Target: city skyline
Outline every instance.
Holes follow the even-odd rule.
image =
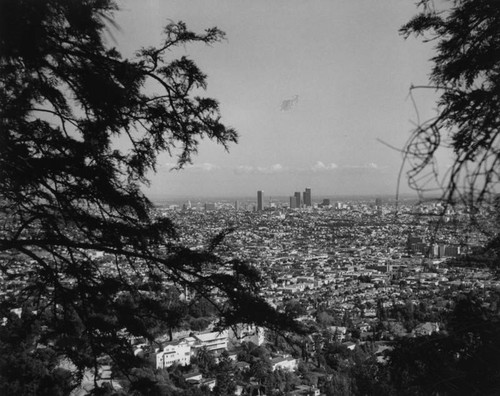
[[[433,56],[432,44],[423,44],[417,39],[404,39],[397,30],[417,12],[415,4],[391,0],[382,3],[365,0],[336,3],[320,0],[313,3],[295,0],[270,2],[259,0],[253,2],[203,1],[169,1],[151,0],[139,3],[129,0],[123,2],[115,17],[120,28],[109,42],[130,57],[141,46],[158,45],[162,27],[170,21],[184,20],[189,28],[199,32],[214,25],[226,32],[226,40],[212,46],[189,46],[171,51],[172,57],[187,56],[193,59],[208,77],[207,95],[219,100],[223,122],[239,131],[239,143],[230,147],[228,152],[211,141],[203,140],[193,162],[180,171],[174,170],[176,160],[166,155],[160,156],[156,175],[150,175],[151,185],[145,192],[152,197],[175,195],[252,195],[257,188],[277,195],[309,186],[319,194],[344,194],[349,195],[396,194],[399,173],[403,160],[400,152],[416,120],[416,106],[408,96],[410,85],[426,84],[430,69],[428,60]],[[425,120],[434,115],[435,95],[430,89],[416,92],[414,97],[421,119]],[[438,165],[443,171],[448,165],[448,159],[442,152],[438,157]],[[399,192],[410,192],[403,175]]]
[[[153,203],[158,207],[169,206],[174,206],[180,208],[201,208],[207,210],[214,210],[218,207],[230,205],[237,209],[244,209],[248,210],[253,208],[258,212],[258,194],[247,196],[214,196],[192,195],[185,195],[158,197],[152,199]],[[330,206],[334,207],[339,204],[346,204],[356,202],[372,203],[376,206],[380,206],[381,202],[391,204],[398,202],[414,203],[421,202],[432,202],[439,201],[439,197],[429,197],[423,200],[416,195],[402,194],[397,198],[392,195],[324,195],[312,196],[311,207],[326,207]],[[262,191],[263,195],[262,206],[264,211],[267,208],[288,208],[292,209],[307,208],[305,205],[295,206],[295,196],[277,195],[267,195]]]
[[[246,193],[222,194],[218,193],[208,194],[202,192],[173,194],[165,194],[157,195],[151,194],[150,197],[154,202],[166,202],[173,201],[180,202],[197,200],[201,202],[233,201],[238,200],[239,202],[248,201],[253,201],[257,203],[256,191],[260,191],[255,189],[247,195]],[[333,201],[360,200],[373,200],[382,198],[389,201],[398,199],[407,200],[431,200],[440,199],[440,195],[427,195],[423,197],[419,196],[416,192],[410,192],[406,193],[401,193],[397,195],[393,193],[382,194],[355,194],[315,193],[312,197],[312,203],[320,203],[325,199],[329,199]],[[291,196],[289,191],[283,191],[276,189],[268,193],[261,189],[264,194],[264,202],[274,202],[279,201],[289,203]],[[295,194],[300,194],[300,203],[303,203],[303,192],[293,192],[293,198],[295,198]]]

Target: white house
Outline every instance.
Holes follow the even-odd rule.
[[[259,346],[265,343],[265,337],[264,328],[253,325],[244,324],[240,324],[230,331],[229,335],[230,341],[235,342],[251,342]]]
[[[191,356],[196,355],[197,351],[202,348],[206,348],[209,352],[218,353],[228,349],[228,331],[223,331],[221,332],[215,332],[199,334],[163,344],[163,349],[156,352],[156,368],[159,369],[170,367],[174,364],[179,364],[183,366],[189,365],[191,362]]]
[[[196,340],[193,346],[195,348],[205,348],[211,352],[221,352],[228,349],[228,334],[227,330],[219,332],[204,333],[193,335],[193,338]]]
[[[295,371],[298,366],[298,360],[291,357],[278,357],[271,360],[271,366],[273,371],[277,370],[278,369],[286,371]]]
[[[332,333],[337,341],[341,342],[346,338],[347,328],[348,327],[340,326],[331,326],[328,328],[331,333]]]
[[[412,332],[413,336],[425,336],[430,335],[436,332],[439,332],[439,323],[425,322],[425,323],[418,324]]]
[[[177,340],[179,341],[174,341],[164,344],[163,350],[156,353],[156,368],[161,369],[169,367],[176,363],[185,366],[190,364],[191,354],[191,347],[187,341],[183,340]]]

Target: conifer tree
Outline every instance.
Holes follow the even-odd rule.
[[[260,277],[255,269],[240,261],[225,262],[217,254],[217,243],[210,244],[205,251],[193,251],[180,244],[175,226],[168,218],[156,216],[153,205],[140,189],[148,183],[147,175],[156,170],[158,154],[166,152],[176,157],[179,169],[191,162],[201,138],[209,138],[227,149],[238,140],[236,131],[222,123],[217,100],[197,95],[206,87],[206,76],[188,56],[170,60],[170,49],[194,43],[212,44],[221,40],[225,33],[212,27],[201,34],[190,31],[184,23],[168,23],[164,29],[162,46],[139,49],[134,59],[124,59],[116,48],[109,47],[103,38],[106,31],[115,29],[113,14],[118,8],[113,0],[0,0],[0,235],[1,269],[4,277],[22,280],[24,288],[2,302],[0,317],[6,317],[12,308],[30,305],[42,330],[36,343],[51,346],[55,353],[71,360],[79,370],[97,368],[100,355],[110,356],[116,366],[125,369],[135,364],[125,335],[153,337],[149,330],[165,322],[168,328],[179,319],[180,312],[168,302],[165,284],[187,287],[216,304],[223,327],[242,321],[272,327],[293,326],[293,322],[276,312],[257,294]],[[215,301],[214,292],[223,297]]]
[[[436,116],[426,121],[420,119],[405,149],[412,166],[409,172],[410,184],[419,191],[428,187],[429,178],[442,176],[437,173],[436,153],[440,147],[447,147],[453,151],[453,164],[442,179],[438,180],[443,189],[443,198],[448,202],[462,202],[473,207],[490,200],[497,194],[500,180],[500,117],[498,113],[500,104],[500,0],[450,0],[438,3],[431,0],[421,0],[418,5],[421,11],[400,29],[405,38],[411,35],[422,36],[425,41],[433,43],[435,48],[429,85],[411,87],[413,89],[434,89],[439,96]]]

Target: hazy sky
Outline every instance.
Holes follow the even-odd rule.
[[[152,176],[151,195],[233,196],[254,194],[258,190],[264,190],[266,195],[290,195],[309,186],[315,199],[323,195],[350,194],[395,194],[398,172],[402,162],[401,154],[378,142],[377,138],[402,148],[417,117],[408,93],[409,86],[427,83],[433,51],[431,46],[413,38],[406,40],[398,34],[398,28],[417,12],[413,0],[181,0],[129,0],[120,3],[123,10],[115,15],[121,31],[114,34],[119,50],[130,56],[138,47],[159,44],[161,28],[171,20],[186,22],[191,29],[201,31],[214,25],[226,32],[227,40],[211,47],[198,45],[183,47],[179,53],[191,57],[208,76],[207,94],[220,102],[224,122],[239,132],[241,141],[227,152],[220,146],[204,140],[193,165],[181,171],[169,171],[175,161],[165,155],[160,158],[158,174]],[[415,96],[422,119],[431,116],[434,106],[433,92],[417,92]],[[282,101],[292,99],[296,94],[299,100],[287,111],[281,111]],[[402,182],[402,191],[407,193],[406,181]]]

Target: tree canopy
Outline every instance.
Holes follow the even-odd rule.
[[[442,176],[437,173],[436,152],[441,146],[453,149],[453,163],[442,180],[438,180],[442,187],[443,197],[449,202],[459,201],[474,206],[489,199],[498,192],[500,172],[500,118],[498,112],[500,103],[500,0],[457,0],[442,2],[437,6],[433,0],[421,0],[418,4],[421,11],[400,29],[405,38],[411,35],[422,36],[425,41],[434,43],[436,54],[432,59],[432,68],[429,86],[418,86],[411,89],[433,89],[439,94],[436,117],[428,120],[419,120],[405,149],[406,155],[412,164],[409,172],[410,184],[418,190],[430,187],[429,181]]]
[[[204,251],[193,251],[180,244],[175,226],[168,218],[157,216],[151,203],[139,188],[148,183],[147,174],[156,170],[157,156],[164,151],[176,157],[179,169],[191,162],[201,138],[209,138],[227,148],[238,140],[236,131],[222,123],[217,100],[199,95],[206,86],[206,76],[188,56],[170,60],[171,48],[197,43],[213,44],[225,36],[218,28],[211,28],[200,34],[190,31],[184,23],[168,23],[164,29],[162,46],[138,49],[134,59],[126,59],[103,39],[106,32],[114,30],[113,13],[118,8],[113,0],[0,0],[0,234],[1,270],[4,278],[20,281],[24,288],[2,299],[0,317],[8,317],[11,308],[28,307],[42,330],[37,341],[68,357],[80,369],[95,367],[100,354],[109,354],[122,368],[133,364],[123,333],[151,337],[149,330],[155,321],[175,323],[179,315],[161,292],[167,284],[188,287],[217,305],[223,326],[245,321],[271,327],[293,326],[294,322],[275,312],[257,293],[260,277],[254,268],[238,260],[226,262],[217,255],[217,243],[210,244]]]

